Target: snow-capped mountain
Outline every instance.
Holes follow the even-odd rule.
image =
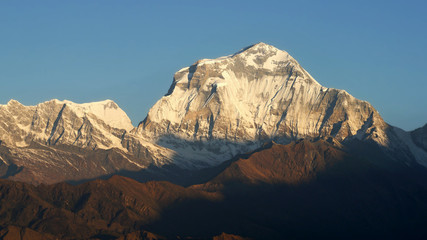
[[[11,100],[5,105],[0,105],[0,132],[1,140],[10,146],[23,147],[28,146],[33,142],[37,142],[49,145],[64,144],[87,148],[103,148],[105,149],[114,147],[121,148],[120,139],[125,131],[130,131],[133,127],[130,120],[124,111],[119,108],[117,104],[110,100],[98,102],[81,104],[77,104],[70,101],[60,101],[55,99],[33,106],[25,106],[15,100]]]
[[[149,136],[157,137],[167,134],[172,134],[180,138],[190,140],[229,139],[235,141],[251,141],[266,137],[285,136],[292,138],[311,136],[328,135],[334,136],[341,140],[350,135],[356,135],[358,131],[371,116],[373,124],[384,126],[384,122],[376,111],[369,103],[356,99],[350,95],[346,91],[323,87],[317,82],[287,53],[264,43],[258,43],[231,56],[210,60],[200,60],[190,67],[184,68],[176,73],[171,87],[167,95],[160,99],[149,112],[147,119],[138,126],[137,132]]]
[[[211,60],[204,59],[176,73],[170,91],[152,107],[144,121],[134,128],[125,112],[111,100],[80,104],[67,101],[52,100],[33,106],[25,106],[14,100],[0,107],[0,217],[0,239],[99,239],[168,239],[173,238],[246,239],[235,234],[255,239],[316,238],[340,239],[344,236],[357,239],[361,236],[376,236],[381,239],[426,239],[425,222],[427,211],[427,125],[410,132],[388,125],[368,102],[356,99],[345,91],[321,86],[287,53],[260,42],[233,55]],[[234,233],[210,237],[222,231]],[[75,183],[86,182],[75,186],[63,182]],[[44,183],[34,186],[25,182]]]
[[[194,65],[179,70],[175,75],[168,93],[151,108],[145,120],[132,132],[159,145],[175,150],[177,155],[175,159],[181,159],[184,164],[196,159],[199,164],[214,165],[231,157],[236,154],[255,149],[267,139],[285,142],[301,138],[332,137],[339,141],[351,138],[370,139],[383,146],[389,146],[387,134],[389,127],[374,108],[367,102],[355,98],[343,90],[323,87],[286,52],[264,43],[258,43],[229,56],[212,59],[199,60]]]
[[[130,120],[126,114],[115,102],[108,100],[98,102],[79,104],[68,101],[51,100],[34,106],[25,106],[15,100],[11,100],[5,105],[0,105],[0,175],[23,181],[44,182],[50,183],[66,180],[75,180],[107,175],[120,170],[138,170],[147,166],[151,160],[145,152],[137,157],[132,156],[121,144],[122,136],[133,128]]]
[[[171,165],[186,169],[199,169],[217,165],[239,154],[255,150],[270,140],[284,144],[301,139],[323,139],[341,146],[358,140],[376,144],[392,159],[403,161],[409,165],[418,163],[427,167],[426,126],[412,132],[407,132],[387,124],[369,103],[355,98],[345,91],[322,86],[286,52],[264,43],[258,43],[229,56],[200,60],[191,66],[181,69],[175,74],[169,91],[150,110],[146,118],[135,128],[126,114],[112,100],[90,103],[78,104],[68,101],[51,100],[34,106],[25,106],[14,100],[0,107],[0,176],[24,181],[49,182],[86,179],[109,175],[122,171],[139,171],[150,165],[158,166]]]

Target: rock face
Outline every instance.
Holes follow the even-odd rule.
[[[173,82],[168,93],[151,108],[146,118],[133,132],[160,145],[173,149],[181,156],[186,159],[204,158],[209,165],[216,164],[238,153],[252,150],[268,139],[284,142],[301,138],[332,137],[340,141],[353,137],[372,140],[384,146],[388,144],[386,133],[388,126],[377,112],[368,102],[356,99],[345,91],[323,87],[317,82],[286,52],[264,43],[258,43],[233,55],[212,60],[204,59],[187,68],[183,68],[175,74]]]

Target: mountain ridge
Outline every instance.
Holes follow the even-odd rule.
[[[120,172],[152,171],[150,166],[161,168],[196,170],[214,167],[238,155],[254,151],[269,141],[286,144],[303,139],[315,140],[322,139],[342,144],[356,139],[377,144],[394,160],[411,164],[427,166],[426,127],[407,132],[386,123],[375,108],[366,101],[356,99],[344,90],[323,87],[288,53],[265,43],[258,43],[243,49],[234,54],[214,59],[203,59],[176,72],[169,90],[150,110],[146,117],[137,127],[133,127],[126,113],[112,100],[79,104],[66,100],[62,101],[55,99],[32,106],[25,106],[12,99],[5,105],[0,105],[0,143],[3,147],[0,153],[0,173],[7,178],[40,182],[53,183],[56,177],[60,181],[76,181],[110,175]],[[56,173],[48,177],[50,171]]]

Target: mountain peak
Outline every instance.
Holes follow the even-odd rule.
[[[259,49],[274,50],[278,50],[277,48],[269,44],[263,42],[259,42],[254,44],[253,44],[246,47],[237,52],[238,53],[244,52],[250,49]]]
[[[92,102],[86,103],[76,103],[69,100],[63,100],[53,99],[39,104],[36,106],[41,107],[51,104],[65,106],[69,109],[73,111],[77,116],[82,118],[88,114],[92,114],[106,123],[112,127],[120,129],[124,129],[129,132],[133,127],[131,121],[127,115],[114,101],[109,99],[101,101]]]
[[[7,104],[8,105],[22,105],[19,101],[12,99],[10,99]]]
[[[272,45],[267,44],[263,42],[258,42],[258,43],[251,45],[243,49],[249,50],[250,49],[256,49],[256,50],[260,49],[265,50],[276,51],[280,49],[278,49]]]
[[[201,59],[197,61],[190,67],[183,68],[177,72],[189,70],[189,68],[193,68],[207,64],[225,64],[228,62],[238,62],[244,65],[249,66],[253,66],[257,68],[265,68],[271,70],[275,70],[279,64],[291,61],[296,64],[299,64],[286,51],[280,50],[273,46],[262,42],[248,46],[233,54],[212,59]]]
[[[92,148],[109,148],[114,147],[121,148],[120,137],[124,130],[129,131],[134,128],[129,118],[123,110],[112,100],[107,100],[96,102],[79,104],[66,100],[53,99],[33,106],[26,106],[21,104],[15,100],[10,100],[7,105],[3,105],[0,109],[0,122],[7,122],[7,124],[0,125],[0,137],[7,145],[22,147],[27,146],[32,142],[36,142],[49,145],[62,144],[74,145]]]
[[[383,132],[386,125],[375,109],[367,102],[356,99],[342,90],[323,87],[293,58],[286,52],[264,43],[260,42],[242,50],[235,54],[211,60],[202,60],[191,66],[180,70],[175,74],[173,83],[168,93],[151,108],[145,120],[140,124],[135,132],[155,143],[175,150],[186,159],[200,158],[213,159],[214,164],[237,153],[251,150],[269,139],[277,140],[281,143],[301,138],[332,137],[342,140],[356,135],[360,138],[374,136],[382,144],[386,144]],[[182,144],[183,140],[198,143],[193,149],[200,149],[200,155],[194,154],[188,144]]]

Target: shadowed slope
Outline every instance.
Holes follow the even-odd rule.
[[[427,176],[424,168],[405,165],[399,162],[390,161],[376,145],[358,141],[342,146],[321,140],[313,142],[303,140],[286,145],[271,143],[258,150],[227,163],[223,171],[206,183],[185,188],[168,182],[154,182],[140,183],[126,177],[114,176],[107,180],[97,180],[75,186],[63,183],[48,186],[44,185],[35,186],[16,182],[0,180],[0,228],[6,229],[11,226],[16,226],[20,229],[28,228],[41,234],[50,234],[61,238],[84,239],[96,238],[101,239],[143,239],[153,233],[159,234],[169,239],[192,237],[196,239],[210,239],[214,236],[233,239],[233,235],[222,234],[223,232],[256,239],[305,239],[320,238],[337,239],[386,238],[390,239],[413,238],[421,239],[427,236],[424,225],[427,214]]]
[[[244,158],[238,159],[216,177],[205,184],[197,185],[191,188],[224,193],[225,200],[214,205],[202,203],[178,206],[168,212],[157,225],[160,229],[161,225],[173,226],[171,231],[183,235],[191,233],[195,236],[222,231],[260,239],[310,239],[314,238],[341,239],[381,238],[400,239],[404,237],[415,238],[427,236],[427,232],[424,228],[424,219],[427,215],[427,175],[423,167],[409,167],[399,162],[390,161],[375,144],[369,144],[359,141],[351,143],[351,147],[338,147],[322,140],[314,142],[305,140],[285,145],[273,144]],[[187,221],[178,221],[185,214]],[[191,210],[196,205],[197,211]]]
[[[338,160],[342,160],[345,156],[344,152],[330,145],[326,144],[322,141],[314,143],[304,140],[286,145],[275,144],[274,142],[269,144],[270,146],[260,152],[256,152],[251,155],[247,159],[243,158],[233,163],[223,172],[209,182],[209,184],[235,182],[257,184],[261,183],[272,184],[295,184],[303,182],[307,182],[315,177],[317,173],[332,165]]]
[[[3,180],[0,183],[1,196],[0,201],[0,226],[17,225],[52,234],[59,237],[86,239],[100,234],[104,236],[118,237],[124,233],[135,231],[145,227],[144,225],[159,219],[166,207],[170,207],[182,201],[188,201],[192,199],[205,199],[209,201],[216,201],[220,197],[214,194],[188,189],[166,182],[156,182],[140,183],[124,177],[115,176],[107,180],[97,180],[76,186],[63,183],[48,186],[42,185],[36,187],[31,185]]]

